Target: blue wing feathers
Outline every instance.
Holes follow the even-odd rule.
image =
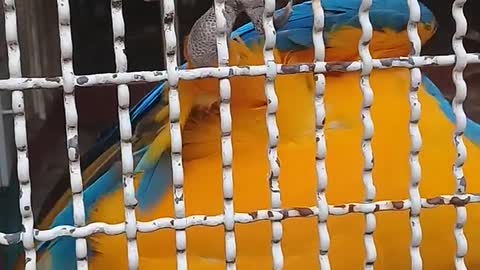
[[[422,82],[426,90],[430,95],[434,97],[438,104],[440,108],[447,118],[453,123],[455,123],[455,115],[451,105],[438,88],[427,76],[423,75]],[[467,118],[467,125],[465,130],[464,135],[475,144],[480,146],[480,125],[472,120]]]
[[[167,188],[170,186],[172,177],[171,158],[170,151],[164,151],[161,156],[155,163],[150,165],[146,162],[141,161],[138,167],[143,170],[143,174],[142,179],[136,192],[136,196],[138,199],[138,207],[143,211],[148,209],[156,204],[163,196]]]
[[[86,168],[97,158],[99,154],[104,152],[115,143],[117,142],[120,135],[119,128],[117,124],[101,133],[97,141],[94,145],[85,155],[82,159],[82,168]],[[132,130],[134,130],[142,116],[146,113],[155,105],[160,101],[165,88],[165,81],[158,84],[132,108],[130,114],[131,120]]]
[[[83,195],[84,207],[87,220],[90,212],[97,201],[103,197],[114,192],[120,188],[122,183],[120,180],[122,177],[121,167],[118,162],[107,171],[87,188],[85,190]],[[68,257],[70,260],[75,257],[74,244],[74,239],[67,237],[64,237],[40,244],[38,248],[38,253],[43,252],[47,248],[51,251],[53,256],[57,252],[61,252],[61,255],[55,256],[53,261],[62,265],[68,265]],[[74,226],[73,215],[73,207],[71,199],[65,208],[59,213],[50,226],[51,228],[62,225],[67,225]],[[134,153],[134,159],[137,160],[147,151],[148,147],[146,147]],[[64,257],[66,257],[65,261],[60,262],[56,261]],[[67,267],[66,269],[76,269]],[[70,249],[72,249],[72,253],[70,253]],[[60,268],[52,268],[55,269],[62,269]]]
[[[165,82],[160,82],[146,95],[135,105],[131,108],[130,113],[131,120],[132,130],[134,130],[139,122],[145,114],[149,112],[151,108],[158,104],[161,100],[165,90],[166,84]],[[82,158],[82,169],[88,167],[99,155],[105,151],[115,143],[117,142],[120,136],[118,123],[101,133],[96,143],[92,147]],[[184,64],[179,67],[179,69],[185,69],[187,64]]]

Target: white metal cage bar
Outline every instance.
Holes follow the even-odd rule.
[[[64,107],[65,109],[67,148],[68,153],[70,181],[72,194],[73,214],[73,218],[75,227],[82,227],[86,225],[83,197],[83,185],[81,168],[80,163],[80,155],[78,133],[78,117],[75,99],[75,77],[73,67],[73,47],[71,34],[70,13],[69,0],[57,0],[58,17],[60,41],[61,61],[63,84]],[[77,238],[75,241],[76,264],[78,270],[88,270],[87,245],[86,238]]]
[[[167,71],[138,71],[136,72],[114,73],[107,73],[76,76],[75,86],[82,87],[88,87],[102,85],[112,85],[135,83],[154,82],[158,82],[167,80]],[[208,67],[178,70],[177,73],[180,80],[193,80],[203,78],[227,78],[238,76],[262,76],[266,75],[267,66],[263,65],[253,65],[248,67],[240,66],[218,67]],[[440,66],[451,66],[455,64],[455,55],[425,56],[415,57],[406,57],[392,58],[372,59],[374,69],[404,68]],[[315,64],[306,63],[298,64],[287,64],[289,65],[276,64],[276,71],[278,75],[315,72],[316,73],[339,72],[353,72],[361,70],[361,61],[349,61],[345,62],[337,61],[326,62],[322,61]],[[34,89],[49,89],[62,87],[63,83],[63,77],[51,77],[49,78],[13,78],[5,80],[0,80],[0,91],[13,91],[17,89],[27,90]],[[467,64],[480,64],[480,53],[467,53]]]
[[[275,80],[277,73],[273,50],[274,50],[276,42],[276,32],[273,20],[275,8],[275,0],[265,0],[265,6],[263,16],[263,27],[265,35],[265,40],[263,52],[264,56],[264,62],[266,67],[265,82],[265,95],[267,100],[266,121],[268,136],[268,144],[267,155],[270,169],[268,179],[271,195],[271,205],[272,209],[281,209],[281,201],[279,181],[280,169],[280,163],[277,151],[277,147],[279,139],[279,132],[276,120],[276,115],[278,108],[278,98],[275,91]],[[273,270],[279,270],[283,269],[284,261],[281,243],[283,232],[283,228],[280,220],[272,220],[271,227],[272,231],[271,246],[272,250]]]
[[[370,203],[374,201],[376,192],[373,181],[373,177],[372,173],[374,164],[374,158],[371,144],[374,130],[373,121],[371,115],[371,107],[373,103],[373,91],[370,85],[370,75],[373,69],[372,58],[369,51],[369,45],[373,35],[373,27],[369,18],[369,10],[372,4],[372,0],[363,0],[361,4],[358,13],[359,21],[361,25],[362,33],[359,43],[358,48],[362,64],[360,79],[360,85],[363,101],[361,113],[361,119],[363,126],[363,134],[361,146],[364,162],[362,177],[365,189],[365,202]],[[373,235],[376,227],[376,218],[374,213],[366,213],[365,216],[364,242],[366,255],[364,269],[374,269],[374,265],[377,256],[375,244]]]
[[[44,242],[49,241],[61,236],[68,236],[79,238],[88,236],[99,233],[103,233],[107,235],[116,235],[125,233],[125,228],[124,223],[113,224],[109,224],[102,222],[95,222],[79,228],[61,225],[47,230],[42,230],[34,229],[34,237],[36,241]],[[193,215],[184,218],[184,223],[175,222],[176,218],[164,217],[149,221],[137,223],[137,228],[139,232],[146,233],[153,232],[162,229],[184,229],[196,226],[200,226],[215,227],[223,224],[224,220],[223,215],[212,216],[200,215]],[[235,213],[235,223],[246,224],[261,221],[275,220],[277,221],[292,218],[301,218],[318,216],[319,212],[318,207],[313,206],[311,207],[280,209],[265,209],[247,213]],[[362,214],[389,211],[405,211],[410,210],[412,203],[408,198],[403,200],[387,201],[378,201],[371,203],[350,203],[339,205],[329,205],[328,209],[329,215],[336,216],[341,216],[355,213]],[[422,198],[421,202],[422,208],[430,209],[445,206],[464,206],[468,204],[476,204],[480,203],[480,194],[467,194],[463,195],[443,195],[430,198]],[[21,242],[22,238],[16,233],[8,234],[0,233],[0,244],[5,245],[11,245]]]
[[[228,78],[222,78],[219,80],[220,102],[221,143],[222,159],[222,177],[223,187],[224,209],[225,255],[226,270],[236,270],[236,245],[234,229],[235,223],[234,217],[235,215],[233,197],[233,175],[232,171],[233,155],[233,150],[231,138],[232,134],[232,118],[230,110],[231,88],[230,82]],[[224,15],[225,11],[225,0],[215,0],[214,5],[217,30],[217,45],[218,67],[226,67],[229,63],[229,55],[227,39],[228,31],[227,22]]]
[[[125,226],[127,242],[128,270],[138,269],[138,250],[136,238],[137,232],[137,223],[135,211],[137,200],[135,196],[134,179],[134,161],[132,147],[132,128],[130,118],[129,102],[130,97],[129,88],[126,84],[117,85],[119,127],[121,143],[121,155],[123,186],[123,191],[125,218]],[[125,47],[125,29],[122,6],[122,0],[111,0],[111,10],[113,34],[113,42],[116,66],[116,72],[126,72],[128,67],[127,57],[124,51]]]
[[[164,52],[166,63],[169,92],[169,117],[171,141],[172,180],[173,186],[173,198],[175,217],[174,223],[180,225],[175,227],[176,233],[175,232],[176,247],[177,269],[182,270],[187,268],[186,231],[185,206],[183,189],[184,175],[182,157],[182,142],[180,120],[180,104],[178,88],[179,77],[178,73],[177,52],[178,48],[177,45],[175,23],[176,16],[175,9],[175,0],[164,0],[162,3],[163,13],[164,35],[165,45]]]
[[[410,178],[409,195],[412,205],[410,211],[410,223],[411,235],[410,248],[411,266],[412,270],[420,270],[423,266],[420,250],[420,245],[422,237],[422,232],[420,220],[421,202],[421,198],[419,189],[419,185],[421,178],[421,166],[419,160],[419,155],[422,143],[422,139],[418,123],[420,119],[421,105],[417,95],[421,82],[421,73],[420,68],[416,67],[410,69],[410,89],[409,93],[410,113],[409,125],[410,145],[409,161],[410,171]],[[411,50],[410,57],[419,57],[421,50],[421,41],[418,32],[417,26],[421,18],[420,8],[418,0],[408,0],[408,4],[410,12],[409,21],[407,27],[407,31],[411,46]]]
[[[466,191],[466,179],[463,172],[463,165],[466,160],[467,154],[466,146],[463,141],[463,136],[467,123],[466,115],[463,109],[463,104],[466,98],[467,92],[467,86],[463,76],[463,72],[467,65],[467,54],[463,44],[463,39],[467,32],[467,21],[463,13],[463,7],[467,0],[455,0],[452,6],[452,15],[456,24],[456,31],[452,38],[452,47],[456,57],[456,61],[452,73],[452,78],[455,85],[456,93],[452,102],[452,106],[455,117],[455,128],[453,141],[455,146],[457,155],[453,167],[453,172],[456,183],[455,195],[463,195]],[[454,235],[456,243],[455,265],[456,269],[463,270],[467,270],[464,259],[468,250],[467,240],[464,234],[463,229],[467,219],[467,210],[465,206],[456,206],[456,223],[454,227]]]
[[[328,204],[326,196],[327,181],[326,158],[325,124],[326,112],[324,101],[326,79],[324,73],[314,73],[315,89],[315,127],[316,133],[315,137],[316,141],[316,159],[317,195],[316,193],[318,212],[319,253],[319,263],[322,270],[330,270],[330,264],[328,255],[330,244],[330,238],[327,225],[328,211]],[[312,0],[312,10],[314,17],[314,23],[312,29],[312,38],[314,46],[314,50],[315,64],[325,60],[325,44],[323,39],[324,21],[324,11],[320,0]]]
[[[21,239],[23,245],[25,256],[25,270],[36,270],[36,254],[34,238],[34,220],[31,202],[31,186],[28,153],[28,148],[26,124],[24,96],[22,91],[19,89],[12,92],[12,109],[14,116],[14,132],[17,157],[17,175],[19,183],[19,205],[22,221],[23,231]],[[14,0],[5,0],[4,13],[5,11],[5,29],[8,57],[8,65],[10,78],[18,78],[22,77],[20,48],[18,40],[17,23],[16,9]]]

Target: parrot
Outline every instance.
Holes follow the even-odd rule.
[[[363,214],[330,215],[327,220],[329,250],[321,250],[317,216],[282,219],[282,237],[280,242],[282,254],[281,269],[320,269],[319,254],[327,255],[332,269],[359,269],[370,263],[377,269],[408,269],[411,264],[410,251],[411,231],[408,211],[377,211],[373,236],[375,247],[375,262],[365,262],[365,219]],[[219,80],[214,78],[179,81],[178,87],[181,112],[179,122],[181,128],[185,215],[221,216],[225,212],[222,185],[222,152],[220,138]],[[278,145],[279,183],[282,209],[308,209],[318,203],[316,157],[315,78],[311,72],[276,76],[274,86],[278,101],[276,120],[279,132]],[[360,87],[360,72],[334,72],[325,74],[325,93],[322,101],[326,117],[323,126],[326,149],[325,165],[328,182],[325,192],[327,202],[331,207],[364,202],[365,192],[362,176],[364,161],[361,148],[363,129],[361,118],[362,94]],[[267,101],[264,77],[239,76],[230,78],[231,87],[233,199],[235,213],[255,214],[257,210],[272,209],[269,162],[267,156],[269,138],[266,127]],[[402,68],[372,70],[369,78],[374,100],[370,110],[375,132],[371,141],[374,160],[372,174],[376,192],[375,201],[400,201],[409,198],[410,176],[409,92],[411,88],[409,70]],[[132,141],[135,161],[134,184],[138,204],[135,211],[138,222],[147,222],[162,217],[174,216],[168,101],[169,86],[161,82],[131,109],[131,119],[135,133]],[[423,74],[422,83],[417,91],[422,113],[418,125],[423,140],[419,156],[422,175],[418,188],[423,199],[455,193],[456,185],[452,166],[457,155],[453,141],[455,118],[452,108],[439,89]],[[115,224],[124,222],[122,180],[118,128],[106,131],[91,152],[89,163],[83,173],[85,190],[83,194],[87,223],[100,222]],[[262,5],[252,0],[226,0],[225,7],[228,27],[229,66],[263,65]],[[276,63],[287,65],[313,62],[314,58],[312,1],[305,1],[276,11],[276,46],[274,56]],[[406,0],[372,0],[369,16],[373,32],[369,48],[372,58],[408,57],[411,47],[407,32],[409,11]],[[358,46],[362,31],[358,15],[361,0],[321,0],[325,18],[325,61],[359,61]],[[454,268],[456,245],[453,231],[456,225],[455,210],[451,205],[422,210],[420,216],[422,237],[420,249],[424,269],[446,270]],[[271,220],[263,220],[245,224],[235,223],[235,265],[241,269],[273,269]],[[186,256],[189,269],[224,269],[226,265],[224,230],[221,226],[194,226],[186,229]],[[137,234],[139,269],[177,269],[175,230],[162,229],[154,232]],[[213,6],[194,25],[187,39],[186,62],[181,68],[205,67],[216,64],[216,37]],[[98,233],[87,238],[89,269],[128,268],[126,235],[110,236]],[[37,244],[37,269],[76,269],[75,240],[69,236]],[[468,119],[463,138],[468,157],[462,167],[469,192],[480,189],[480,125]],[[464,259],[468,269],[480,268],[480,236],[474,225],[480,221],[478,205],[467,204],[468,216],[464,229],[468,242],[468,253]],[[47,216],[43,217],[38,227],[44,229],[73,224],[73,208],[68,189]],[[434,35],[438,27],[435,17],[427,7],[420,2],[421,18],[417,27],[422,46]],[[240,12],[246,12],[252,21],[234,30],[233,23]],[[15,269],[22,269],[23,263],[20,255]]]

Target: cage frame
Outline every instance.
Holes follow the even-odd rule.
[[[412,269],[422,269],[422,260],[420,252],[421,232],[419,217],[421,209],[449,205],[455,206],[457,227],[453,228],[455,233],[456,247],[455,265],[457,269],[466,269],[464,258],[467,252],[467,240],[462,230],[466,220],[466,204],[480,202],[480,195],[466,193],[462,167],[466,159],[466,147],[462,141],[467,119],[462,105],[466,97],[467,87],[462,75],[467,64],[480,63],[480,53],[467,53],[463,45],[463,38],[467,31],[467,22],[462,10],[466,0],[454,0],[452,14],[457,28],[452,40],[454,55],[434,56],[420,56],[421,45],[416,26],[420,20],[419,0],[407,0],[410,14],[407,30],[413,52],[407,57],[380,59],[372,59],[368,49],[372,35],[372,26],[369,20],[369,9],[373,0],[362,0],[358,13],[362,31],[358,46],[361,60],[349,62],[325,62],[325,45],[323,39],[324,15],[320,0],[312,0],[314,18],[313,37],[315,56],[313,63],[283,65],[275,63],[273,56],[276,37],[273,21],[275,0],[265,0],[263,23],[265,35],[264,64],[250,67],[229,66],[226,24],[224,15],[225,0],[214,0],[217,28],[218,67],[178,69],[178,48],[175,24],[175,0],[162,0],[166,71],[127,72],[128,61],[125,52],[125,26],[122,13],[122,0],[111,0],[112,27],[116,69],[114,73],[75,75],[73,69],[69,0],[57,0],[61,55],[62,76],[47,78],[27,78],[22,76],[17,28],[15,0],[5,0],[5,25],[10,79],[0,80],[0,90],[11,92],[17,159],[17,171],[21,194],[19,204],[24,231],[10,234],[0,233],[0,246],[22,243],[25,254],[25,269],[36,269],[35,241],[48,241],[64,235],[76,238],[77,269],[88,269],[86,237],[95,233],[114,235],[126,233],[129,269],[138,269],[138,249],[136,241],[136,232],[150,232],[167,228],[176,230],[177,269],[187,269],[187,246],[185,229],[194,226],[225,226],[225,265],[227,269],[236,269],[235,224],[269,220],[272,226],[272,257],[274,269],[283,269],[282,238],[282,220],[295,217],[317,217],[320,238],[319,261],[322,269],[330,269],[328,254],[330,242],[327,225],[328,216],[362,212],[365,216],[365,269],[372,269],[376,260],[376,250],[373,234],[375,230],[375,212],[410,210],[411,241],[410,250]],[[125,218],[125,222],[120,224],[86,223],[83,196],[83,188],[78,139],[78,117],[74,95],[76,90],[86,87],[106,84],[117,85],[117,90]],[[35,229],[30,197],[31,191],[23,90],[63,88],[69,168],[74,212],[74,226],[61,225],[47,230]],[[221,101],[220,105],[224,214],[215,216],[185,216],[183,189],[182,142],[179,123],[180,107],[177,85],[180,80],[191,80],[210,77],[219,79]],[[175,217],[163,217],[147,222],[137,222],[135,214],[136,199],[133,178],[132,127],[130,121],[129,84],[167,81],[169,88],[169,122],[172,139],[171,144]],[[274,82],[278,75],[310,72],[315,78],[316,159],[317,189],[317,205],[304,208],[285,209],[281,207],[280,186],[277,180],[281,172],[277,159],[276,147],[279,137],[276,121],[277,101]],[[375,69],[385,69],[394,67],[410,69],[410,89],[409,96],[411,112],[409,126],[411,144],[410,159],[411,176],[408,199],[391,201],[375,201],[375,187],[372,175],[373,153],[370,143],[373,136],[374,123],[370,116],[370,108],[373,102],[373,92],[369,84],[369,75]],[[229,78],[234,76],[265,76],[265,96],[272,101],[268,104],[266,118],[269,139],[267,149],[270,168],[270,184],[272,209],[261,209],[254,213],[238,213],[233,210],[233,181],[230,100],[231,88]],[[329,205],[326,199],[327,171],[325,160],[327,151],[323,123],[326,116],[323,101],[325,86],[325,73],[334,71],[349,72],[359,71],[361,75],[359,83],[363,98],[361,114],[363,127],[362,150],[365,163],[363,173],[366,200],[362,203],[350,203],[342,205]],[[429,198],[422,198],[418,188],[421,181],[421,165],[418,158],[422,143],[418,123],[421,113],[417,92],[421,81],[421,66],[454,66],[452,77],[457,91],[452,103],[456,121],[454,137],[457,154],[452,173],[456,179],[456,189],[452,194]]]

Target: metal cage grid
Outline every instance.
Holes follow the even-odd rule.
[[[88,269],[86,242],[85,237],[95,233],[114,235],[125,233],[128,240],[128,255],[129,269],[138,269],[137,232],[150,232],[167,228],[176,230],[177,269],[187,269],[186,242],[185,229],[192,226],[225,226],[225,261],[227,269],[236,269],[236,249],[234,227],[236,223],[249,223],[261,220],[270,220],[272,225],[272,256],[274,269],[283,269],[282,240],[282,220],[287,218],[317,216],[320,239],[319,261],[322,269],[330,269],[328,254],[330,242],[327,226],[328,215],[345,215],[351,213],[364,213],[366,226],[364,233],[365,257],[364,269],[372,269],[376,260],[376,249],[373,235],[376,226],[375,211],[410,210],[411,241],[410,248],[412,269],[423,269],[420,248],[422,233],[419,218],[421,208],[431,208],[443,205],[455,205],[457,216],[454,232],[456,244],[455,269],[467,269],[463,259],[467,252],[467,241],[462,229],[466,219],[466,204],[480,202],[480,195],[466,193],[462,167],[466,157],[466,149],[462,139],[467,120],[462,105],[466,97],[467,88],[463,76],[463,71],[468,63],[480,63],[480,53],[467,53],[463,46],[463,39],[467,30],[467,22],[462,10],[466,0],[456,0],[451,8],[456,24],[456,31],[451,41],[455,55],[437,56],[420,56],[421,42],[416,28],[421,16],[418,0],[408,0],[410,15],[407,31],[413,48],[409,57],[381,59],[372,59],[368,48],[373,32],[369,17],[369,9],[373,0],[363,0],[358,13],[363,33],[358,45],[361,60],[350,62],[324,62],[325,46],[323,40],[324,14],[320,0],[312,0],[314,19],[313,36],[315,55],[314,63],[294,65],[281,65],[274,62],[273,53],[276,37],[273,21],[275,0],[265,0],[263,27],[265,31],[264,65],[245,67],[229,66],[226,21],[224,16],[225,0],[214,0],[217,26],[218,67],[179,70],[177,60],[178,49],[175,26],[175,0],[162,0],[165,45],[166,71],[127,72],[127,58],[124,52],[124,22],[122,12],[122,0],[111,0],[111,9],[116,69],[115,73],[76,76],[73,71],[69,0],[57,0],[61,54],[62,76],[51,78],[24,78],[21,73],[20,52],[17,35],[15,0],[5,0],[5,23],[10,79],[0,80],[0,90],[11,91],[14,116],[18,179],[20,186],[19,204],[24,231],[11,234],[0,233],[0,245],[23,243],[25,254],[25,269],[36,269],[35,241],[48,241],[60,236],[70,236],[76,238],[77,269]],[[77,88],[111,83],[117,86],[124,196],[125,222],[118,224],[95,223],[85,224],[82,177],[80,166],[77,125],[77,113],[74,94]],[[23,90],[63,87],[70,179],[72,191],[75,226],[60,226],[47,230],[35,230],[30,199],[31,192]],[[177,85],[180,80],[190,80],[207,77],[219,78],[221,103],[220,104],[224,214],[216,216],[185,216],[183,193],[182,140],[179,122],[180,109]],[[157,82],[167,80],[170,88],[169,97],[172,166],[175,217],[165,217],[147,222],[137,222],[135,214],[136,201],[133,180],[132,130],[129,112],[129,82]],[[276,148],[279,137],[276,116],[278,102],[273,84],[277,75],[310,72],[315,78],[315,87],[317,199],[317,205],[307,208],[282,209],[278,179],[280,172]],[[368,78],[373,69],[382,69],[401,66],[410,70],[411,85],[409,97],[411,110],[409,129],[411,142],[410,159],[411,178],[408,199],[392,201],[375,201],[375,185],[372,176],[373,156],[371,142],[375,127],[369,112],[374,99]],[[231,90],[229,77],[240,76],[265,76],[265,94],[269,101],[267,111],[269,178],[272,208],[251,213],[235,213],[233,202],[233,191],[230,98]],[[360,86],[363,97],[361,115],[364,131],[361,145],[364,158],[363,180],[365,189],[364,203],[352,203],[341,205],[329,205],[326,200],[327,170],[325,165],[326,147],[324,132],[325,110],[323,102],[325,87],[325,73],[332,71],[361,71]],[[418,126],[421,111],[417,93],[421,78],[420,67],[455,65],[452,76],[456,89],[453,105],[456,127],[454,137],[457,155],[453,168],[456,184],[454,194],[422,199],[419,192],[421,169],[418,156],[423,141]]]

